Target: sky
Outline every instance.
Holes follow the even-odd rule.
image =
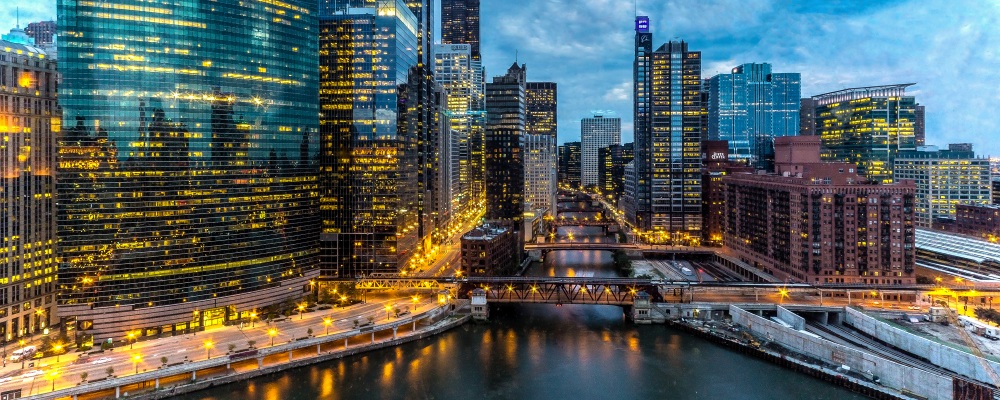
[[[553,81],[559,84],[559,143],[579,140],[580,120],[595,110],[612,110],[622,119],[623,142],[632,141],[632,108],[631,101],[634,15],[649,15],[655,46],[678,38],[689,43],[689,50],[702,51],[704,79],[748,62],[770,62],[774,72],[797,72],[802,74],[802,96],[810,96],[851,87],[916,82],[908,91],[926,108],[927,143],[945,147],[948,143],[971,142],[979,155],[1000,155],[1000,118],[996,117],[1000,96],[1000,0],[795,1],[791,0],[482,0],[481,29],[483,58],[489,77],[503,74],[515,59],[527,65],[528,81]],[[8,32],[15,24],[15,8],[20,7],[21,23],[55,19],[55,0],[2,0],[0,7],[0,32]]]

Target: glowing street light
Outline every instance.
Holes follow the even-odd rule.
[[[300,321],[303,317],[303,312],[305,309],[305,305],[303,304],[299,304],[297,308],[298,308],[299,313],[300,317]]]
[[[272,328],[268,330],[268,335],[270,336],[271,340],[271,345],[273,348],[274,344],[274,338],[278,333],[277,329],[273,328]]]
[[[332,323],[332,319],[328,317],[323,319],[323,322],[326,328],[326,335],[329,335],[329,329]]]
[[[52,383],[52,386],[51,391],[55,391],[55,385],[56,379],[58,376],[58,371],[55,370],[51,370],[47,375],[48,379],[50,379]]]
[[[390,316],[391,306],[387,305],[386,304],[385,308],[387,315],[387,321],[390,320]]]
[[[57,359],[56,361],[58,364],[60,355],[64,347],[61,343],[58,343],[53,346],[53,349],[56,353]]]
[[[127,335],[130,345],[130,349],[132,349],[136,336],[137,335],[133,332],[129,332]]]
[[[213,348],[214,344],[213,342],[209,340],[204,343],[204,347],[206,348],[207,355],[206,353],[206,359],[210,359],[211,357],[211,349]]]
[[[255,311],[250,313],[251,327],[253,328],[255,325],[255,318],[257,318],[257,314]]]
[[[135,373],[138,374],[138,365],[141,361],[142,359],[141,355],[137,354],[132,357],[132,360],[135,366]]]

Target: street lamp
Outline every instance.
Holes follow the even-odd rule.
[[[255,325],[255,318],[257,317],[257,313],[255,311],[250,313],[251,327],[253,328]]]
[[[134,332],[130,332],[127,334],[128,340],[129,338],[130,349],[134,348],[133,347],[134,342],[135,338],[135,334]]]
[[[141,355],[137,354],[132,357],[132,360],[135,366],[135,373],[138,374],[138,364],[141,360]]]
[[[268,335],[270,336],[271,340],[271,345],[273,348],[274,344],[274,338],[278,333],[276,329],[274,328],[272,328],[268,330]]]
[[[301,304],[299,306],[298,304],[298,309],[300,317],[300,321],[303,317],[303,312],[305,308],[305,305]]]
[[[385,308],[387,315],[387,321],[390,320],[390,316],[391,306],[387,305],[386,304]]]
[[[21,346],[22,354],[21,358],[22,364],[21,369],[25,369],[25,362],[27,357],[25,357],[24,352],[23,350],[27,342],[25,340],[21,339],[20,341],[19,339],[19,345]]]
[[[52,387],[51,391],[55,392],[55,387],[56,379],[58,375],[58,371],[54,370],[53,370],[49,372],[48,376],[49,378],[52,382]]]
[[[206,348],[207,355],[206,359],[210,359],[210,353],[213,346],[214,345],[212,341],[209,340],[204,343],[204,347]]]
[[[329,335],[329,329],[332,323],[332,319],[328,317],[329,318],[324,318],[324,320],[323,321],[326,328],[326,335]]]
[[[55,350],[57,358],[56,362],[58,363],[59,361],[60,355],[63,349],[63,345],[60,343],[58,343],[54,345],[53,348]]]

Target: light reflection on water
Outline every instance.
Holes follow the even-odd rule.
[[[467,324],[434,337],[392,348],[258,378],[249,382],[223,386],[185,396],[179,399],[219,400],[381,399],[590,399],[599,398],[632,399],[656,398],[671,399],[862,399],[839,388],[739,354],[661,325],[635,326],[624,320],[621,307],[607,306],[522,304],[492,306],[490,324]],[[611,253],[600,251],[551,251],[542,264],[529,270],[529,276],[615,276]],[[599,240],[600,228],[590,227],[560,227],[583,240]]]

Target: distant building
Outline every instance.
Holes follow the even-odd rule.
[[[486,84],[486,99],[487,121],[485,137],[485,157],[486,219],[490,221],[507,221],[513,229],[519,229],[524,209],[525,164],[524,143],[526,131],[526,66],[513,63],[504,75],[494,77],[492,82]]]
[[[916,146],[924,146],[926,137],[925,126],[925,106],[919,104],[915,106],[914,111],[915,118],[914,125],[914,137]]]
[[[702,169],[703,229],[703,243],[711,245],[722,245],[725,222],[725,217],[728,213],[725,201],[725,186],[721,180],[726,176],[738,172],[753,172],[754,168],[737,161],[730,160],[727,154],[729,147],[725,141],[702,141],[702,148],[703,165]]]
[[[929,228],[939,220],[955,221],[955,206],[959,204],[987,204],[991,203],[989,161],[985,158],[977,158],[970,144],[950,144],[948,150],[940,150],[935,146],[923,146],[914,151],[902,151],[895,157],[894,172],[897,180],[905,179],[914,181],[917,188],[915,210],[917,226]]]
[[[581,144],[582,148],[581,163],[581,185],[585,188],[591,186],[599,185],[598,164],[599,149],[611,145],[620,144],[621,130],[621,119],[616,117],[608,117],[596,113],[591,117],[581,119]]]
[[[467,44],[471,46],[471,57],[477,61],[481,59],[480,48],[480,0],[442,0],[441,23],[442,34],[441,39],[443,44]]]
[[[774,137],[798,136],[800,128],[801,77],[799,73],[773,73],[769,63],[749,63],[734,67],[730,73],[716,75],[708,80],[708,139],[713,140],[723,140],[728,142],[730,159],[760,168],[765,169],[764,160],[772,159]]]
[[[959,233],[979,237],[995,243],[1000,239],[1000,205],[990,204],[983,205],[979,204],[960,204],[956,205],[955,231]]]
[[[812,98],[802,98],[800,101],[800,121],[799,136],[814,136],[817,134],[816,129],[816,121],[815,117],[816,105],[816,101]]]
[[[61,126],[57,92],[59,76],[55,59],[37,46],[0,40],[0,86],[3,94],[0,98],[0,153],[0,233],[0,312],[0,342],[7,343],[27,335],[42,332],[60,320],[55,304],[58,290],[57,275],[56,188],[56,140]]]
[[[915,186],[910,182],[874,186],[857,173],[852,163],[820,162],[820,137],[787,137],[775,139],[776,173],[736,173],[725,177],[727,214],[724,241],[742,260],[766,271],[787,282],[874,284],[882,285],[915,283],[914,208]]]
[[[856,164],[861,175],[874,182],[890,184],[893,180],[893,160],[899,151],[913,150],[917,147],[914,134],[916,115],[916,104],[914,96],[906,96],[905,89],[914,84],[896,84],[845,89],[811,97],[816,103],[816,134],[821,137],[825,151],[823,160]]]
[[[624,174],[625,166],[634,159],[634,143],[628,143],[624,145],[616,144],[599,149],[598,174],[599,180],[598,187],[608,200],[615,204],[621,196],[624,191]]]
[[[582,188],[580,179],[581,175],[581,142],[568,142],[559,147],[559,183],[564,184],[570,187],[579,189]]]
[[[992,187],[992,203],[995,204],[1000,205],[1000,177],[994,177],[991,183]]]
[[[461,268],[464,275],[469,276],[500,276],[511,275],[517,268],[517,250],[518,240],[513,230],[507,227],[485,224],[466,233],[461,239]]]
[[[39,22],[32,22],[27,25],[24,30],[26,34],[34,39],[36,45],[40,46],[48,44],[53,44],[57,30],[57,26],[55,21],[41,21]]]
[[[557,125],[557,85],[553,82],[526,82],[526,93],[525,178],[525,205],[533,209],[544,209],[555,213],[558,174]]]

